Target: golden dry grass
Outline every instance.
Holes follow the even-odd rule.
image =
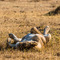
[[[60,3],[60,1],[52,0],[53,1],[48,1],[32,2],[23,2],[25,1],[21,2],[4,2],[0,1],[0,48],[2,48],[0,52],[0,60],[10,60],[8,59],[14,60],[18,60],[16,59],[21,60],[59,60],[60,58],[60,15],[52,16],[44,16],[44,14],[54,9],[58,6],[60,5],[59,1]],[[50,33],[52,34],[52,38],[50,42],[46,45],[44,49],[39,51],[31,49],[32,50],[25,51],[27,50],[22,51],[11,49],[7,49],[7,50],[5,49],[6,45],[6,39],[8,38],[8,34],[10,33],[14,33],[16,36],[21,38],[25,35],[29,33],[31,28],[35,26],[41,26],[41,28],[46,27],[44,26],[48,25],[52,28],[51,29]]]

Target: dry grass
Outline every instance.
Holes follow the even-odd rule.
[[[8,59],[14,60],[18,60],[16,59],[21,60],[59,60],[60,58],[60,15],[52,16],[42,16],[45,14],[50,11],[54,9],[58,6],[60,5],[59,1],[51,0],[53,1],[49,1],[45,2],[47,1],[42,2],[44,1],[36,2],[4,2],[0,1],[0,49],[1,47],[0,56],[0,60],[10,60]],[[15,49],[15,51],[12,47],[12,49],[6,49],[8,50],[5,49],[6,45],[6,39],[8,38],[8,34],[10,33],[14,33],[16,36],[21,38],[25,35],[29,33],[31,28],[35,26],[41,26],[41,28],[46,27],[44,26],[49,25],[51,27],[51,31],[50,32],[52,35],[52,40],[46,45],[44,49],[38,51],[33,49],[27,50],[29,51],[23,50],[25,51],[20,51]]]
[[[60,6],[57,7],[57,8],[52,11],[51,11],[44,15],[50,15],[48,16],[56,15],[60,14]]]

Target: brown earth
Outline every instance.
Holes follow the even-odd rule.
[[[0,49],[1,47],[0,56],[0,60],[10,60],[8,59],[14,60],[18,60],[16,59],[21,60],[59,60],[60,58],[60,14],[53,16],[44,16],[44,14],[48,13],[48,12],[53,10],[57,8],[59,5],[60,7],[60,1],[58,0],[59,1],[55,0],[46,1],[32,2],[27,2],[30,0],[26,1],[22,1],[22,0],[20,2],[16,1],[7,1],[9,2],[4,1],[0,1]],[[25,35],[29,33],[31,28],[35,26],[41,26],[39,27],[43,28],[47,25],[49,25],[51,29],[50,32],[52,34],[52,38],[50,42],[46,45],[44,49],[39,51],[37,50],[33,50],[33,49],[26,51],[27,50],[22,51],[14,49],[7,49],[7,50],[5,49],[6,45],[6,39],[8,38],[8,34],[10,33],[14,33],[16,36],[21,38]]]

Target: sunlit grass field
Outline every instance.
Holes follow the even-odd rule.
[[[60,5],[59,3],[60,1],[57,1],[53,0],[51,1],[47,1],[31,2],[16,2],[18,1],[12,2],[0,1],[0,51],[1,49],[0,54],[0,60],[11,60],[9,59],[14,60],[18,60],[16,59],[21,60],[59,60],[60,58],[60,15],[50,16],[45,16],[44,14],[48,13],[49,11],[53,10],[58,6]],[[9,36],[7,35],[10,33],[14,33],[17,37],[21,38],[27,34],[31,32],[30,31],[31,28],[36,26],[36,27],[40,26],[42,29],[46,26],[49,25],[50,27],[51,28],[49,33],[51,33],[52,37],[51,41],[47,44],[45,46],[42,50],[37,50],[33,49],[21,51],[16,49],[11,48],[5,49],[6,47],[6,41]]]

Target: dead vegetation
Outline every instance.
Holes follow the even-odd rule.
[[[14,3],[12,2],[4,2],[0,1],[0,60],[10,60],[8,59],[15,60],[60,60],[60,16],[59,14],[51,16],[42,16],[48,12],[53,10],[52,4],[54,4],[54,9],[57,8],[55,7],[60,5],[60,1],[58,0],[57,2],[54,0],[51,1],[46,1],[42,2],[42,1],[36,3],[34,2],[29,3],[31,2],[17,2],[19,3],[15,2]],[[24,51],[17,50],[12,48],[6,49],[6,40],[8,36],[9,33],[14,33],[17,37],[21,38],[25,35],[29,33],[30,33],[30,29],[35,26],[37,26],[38,29],[38,27],[42,28],[40,29],[43,34],[43,30],[42,32],[43,28],[47,25],[49,25],[51,29],[50,32],[52,35],[52,40],[43,48],[45,49],[39,50],[32,49],[28,50],[22,50]],[[58,11],[59,9],[58,10],[56,9],[55,11]],[[57,13],[59,12],[55,12]]]
[[[51,11],[44,15],[49,15],[50,16],[60,14],[60,6],[58,6],[55,10]]]

